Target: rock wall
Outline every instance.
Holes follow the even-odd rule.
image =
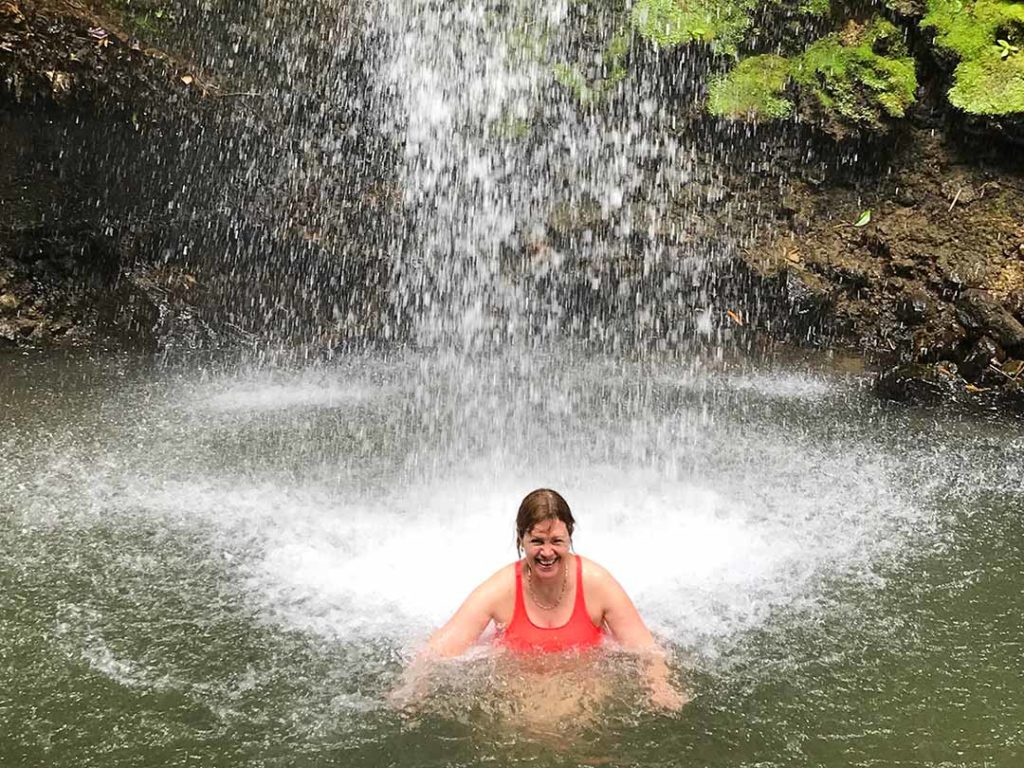
[[[757,273],[786,287],[785,294],[794,314],[812,310],[829,318],[826,327],[816,341],[853,347],[867,354],[880,367],[879,392],[898,399],[952,398],[985,402],[995,399],[1021,401],[1024,365],[1024,165],[1010,147],[990,140],[952,139],[920,127],[904,134],[892,145],[875,148],[887,164],[884,173],[844,179],[796,178],[778,201],[776,231],[745,253],[745,259]]]
[[[180,40],[189,57],[172,55],[139,38],[142,18],[128,18],[113,5],[91,6],[66,0],[5,0],[0,5],[0,249],[0,345],[91,343],[102,340],[156,347],[254,343],[257,338],[296,346],[374,343],[386,324],[387,262],[380,246],[397,199],[389,185],[393,153],[347,104],[326,104],[313,79],[291,72],[273,37],[305,34],[297,9],[269,0],[262,9],[244,8],[244,27],[234,6],[207,16],[203,30],[197,18],[164,36]],[[337,88],[357,90],[363,64],[355,33],[345,39],[323,40],[320,55],[331,57]],[[321,146],[309,137],[341,134],[343,146]],[[357,172],[336,162],[338,154],[361,158]]]

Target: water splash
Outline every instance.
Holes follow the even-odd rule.
[[[392,292],[399,314],[409,319],[419,343],[473,349],[522,340],[534,342],[569,335],[616,347],[625,340],[678,345],[690,338],[703,321],[708,330],[709,283],[737,240],[727,221],[732,210],[713,165],[701,160],[700,137],[678,131],[679,100],[640,72],[651,63],[619,11],[568,3],[474,2],[452,6],[414,0],[381,0],[377,23],[390,43],[390,60],[383,73],[402,121],[388,122],[405,151],[401,181],[408,221],[392,248],[399,260]],[[698,237],[707,223],[700,210],[714,204],[718,231]],[[606,84],[599,108],[588,77]],[[634,72],[627,74],[622,63],[632,43]],[[687,81],[686,70],[679,72],[674,88]]]
[[[471,588],[515,556],[511,530],[515,501],[534,486],[556,486],[572,501],[579,523],[575,546],[616,573],[654,628],[674,643],[712,656],[749,630],[766,625],[776,610],[816,609],[826,579],[847,578],[872,584],[878,563],[893,555],[930,519],[927,506],[905,498],[892,481],[901,464],[863,438],[831,431],[815,414],[822,407],[845,409],[846,399],[783,399],[780,406],[790,409],[785,431],[737,406],[732,417],[721,399],[764,401],[743,387],[747,374],[712,385],[676,364],[654,367],[590,358],[587,365],[564,368],[557,357],[516,374],[503,359],[479,361],[470,378],[429,356],[411,361],[287,374],[186,378],[119,410],[128,419],[100,441],[61,443],[50,460],[34,459],[36,484],[14,491],[24,515],[36,520],[72,518],[76,525],[133,527],[151,520],[189,540],[205,540],[206,556],[234,573],[254,607],[275,624],[334,641],[389,641],[412,648],[449,615]],[[386,397],[348,399],[389,368],[394,374]],[[288,407],[269,407],[258,394],[270,386]],[[707,419],[702,405],[718,400],[719,418]],[[850,386],[834,379],[829,386],[851,395]]]

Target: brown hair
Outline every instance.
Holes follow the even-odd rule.
[[[564,523],[571,540],[575,522],[568,504],[560,494],[551,489],[541,488],[531,492],[521,501],[516,520],[516,541],[517,551],[521,551],[521,542],[524,536],[538,524],[550,520],[558,520]]]

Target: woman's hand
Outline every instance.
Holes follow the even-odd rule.
[[[399,684],[386,694],[386,700],[391,707],[398,710],[409,710],[414,708],[424,700],[430,693],[431,664],[427,656],[422,653],[404,670]]]
[[[413,708],[425,696],[421,686],[416,685],[418,681],[405,679],[401,684],[387,693],[386,700],[390,707],[397,710],[407,710]]]
[[[650,680],[650,703],[656,708],[672,712],[679,712],[691,699],[687,694],[677,689],[666,679]]]
[[[650,653],[646,660],[646,681],[652,705],[658,708],[673,712],[678,711],[690,700],[689,696],[677,688],[672,682],[669,669],[664,651],[659,649]]]

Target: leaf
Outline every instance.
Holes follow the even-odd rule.
[[[194,80],[193,76],[189,74],[181,75],[180,81],[186,85],[191,85]]]
[[[743,327],[744,323],[741,316],[737,313],[731,310],[727,310],[726,313],[729,318],[737,325]]]
[[[1019,53],[1019,47],[1010,43],[1007,39],[996,39],[996,47],[1000,57],[1002,60],[1006,60],[1012,55]]]
[[[870,223],[872,219],[872,213],[871,209],[866,209],[868,210],[863,211],[860,216],[854,224],[855,227],[863,227]]]

